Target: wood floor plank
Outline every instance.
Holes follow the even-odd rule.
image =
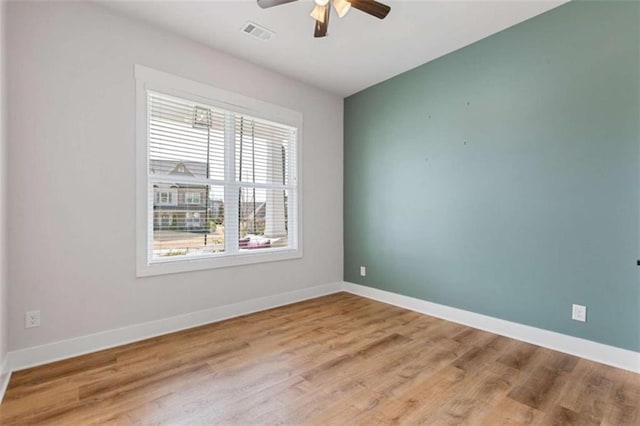
[[[527,343],[513,341],[506,349],[504,353],[498,358],[498,361],[514,369],[522,370],[526,368],[536,352],[541,348]]]
[[[544,413],[509,398],[504,398],[492,409],[486,415],[479,424],[485,426],[508,425],[544,425]]]
[[[636,425],[640,424],[640,378],[635,374],[626,371],[614,369],[612,377],[613,381],[608,403],[604,409],[605,412],[603,417],[602,424],[607,425]]]
[[[579,391],[576,389],[575,391],[580,393],[580,403],[577,410],[580,415],[580,419],[583,424],[593,424],[597,425],[601,423],[613,384],[613,380],[608,377],[605,371],[600,371],[600,369],[594,369],[586,376]]]
[[[457,354],[445,348],[442,348],[437,345],[424,346],[422,343],[424,349],[413,352],[417,356],[409,358],[404,363],[399,363],[396,367],[374,377],[364,381],[364,384],[370,388],[380,393],[395,396],[399,396],[405,394],[412,388],[418,384],[430,380],[437,373],[457,358]]]
[[[503,424],[640,425],[640,379],[639,375],[350,294],[339,293],[186,330],[14,373],[0,408],[0,425],[170,424],[308,424],[313,425],[442,424],[498,425]]]
[[[544,423],[553,426],[576,425],[583,425],[580,414],[572,410],[562,406],[557,405],[552,408],[544,418]]]
[[[97,353],[87,355],[70,360],[65,360],[49,364],[47,369],[29,369],[16,372],[12,374],[11,385],[16,387],[21,385],[28,384],[32,385],[51,381],[61,377],[67,377],[93,369],[115,365],[118,359],[114,353],[107,351],[102,351]]]
[[[456,392],[455,396],[439,409],[434,417],[441,418],[450,424],[479,424],[504,398],[520,375],[519,371],[498,363],[491,363],[481,370],[480,375],[462,390]]]
[[[560,391],[564,385],[562,376],[557,371],[541,366],[526,378],[524,382],[516,386],[507,396],[512,399],[537,410],[544,411],[554,403]]]

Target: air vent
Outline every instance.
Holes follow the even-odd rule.
[[[259,25],[248,20],[242,29],[242,32],[257,39],[264,40],[268,40],[274,35],[273,31]]]

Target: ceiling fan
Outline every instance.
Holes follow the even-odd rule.
[[[314,37],[323,37],[327,36],[327,32],[332,1],[335,9],[341,19],[349,10],[352,7],[380,19],[384,19],[390,11],[390,7],[382,3],[372,0],[315,0],[315,6],[310,15],[316,20],[314,33]],[[262,8],[268,8],[284,4],[293,2],[298,0],[257,0],[258,5]]]

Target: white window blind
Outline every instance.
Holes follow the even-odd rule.
[[[249,255],[297,249],[297,128],[159,92],[147,90],[147,110],[148,254],[148,263]]]

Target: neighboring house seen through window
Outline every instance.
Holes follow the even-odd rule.
[[[299,244],[298,129],[302,123],[300,114],[189,81],[137,66],[138,96],[144,98],[138,100],[139,152],[146,152],[144,173],[138,173],[139,189],[148,188],[145,212],[139,212],[139,224],[145,229],[139,235],[138,276],[300,257]],[[173,80],[166,88],[160,83]],[[238,107],[244,102],[252,108]],[[183,86],[184,92],[176,89]]]

